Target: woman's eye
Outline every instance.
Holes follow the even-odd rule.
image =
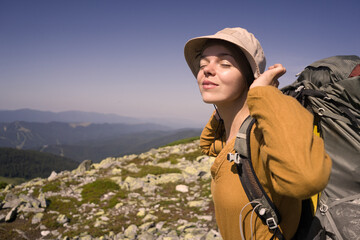
[[[200,69],[202,69],[207,66],[207,63],[205,62],[200,62]]]
[[[227,61],[221,61],[220,64],[221,66],[226,67],[231,67],[231,63],[230,63]]]

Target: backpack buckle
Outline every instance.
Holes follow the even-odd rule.
[[[279,226],[278,225],[273,217],[269,218],[267,218],[266,221],[266,223],[270,230],[275,229]]]
[[[305,87],[303,85],[299,85],[301,86],[297,87],[297,89],[295,89],[295,92],[301,92]]]
[[[228,153],[227,156],[227,160],[230,162],[234,161],[236,164],[240,164],[240,158],[241,160],[240,154],[236,153],[232,154],[234,153]]]

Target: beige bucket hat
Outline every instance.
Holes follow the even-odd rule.
[[[186,61],[195,77],[196,77],[199,70],[199,64],[200,56],[202,49],[204,45],[208,39],[218,39],[223,40],[229,42],[238,46],[245,55],[250,65],[254,75],[255,80],[260,74],[264,72],[266,64],[265,56],[262,48],[259,42],[252,33],[250,33],[245,29],[237,27],[238,28],[226,28],[220,31],[213,35],[204,36],[191,39],[187,42],[184,49],[184,53]]]

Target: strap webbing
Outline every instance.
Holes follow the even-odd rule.
[[[236,138],[234,148],[240,158],[240,161],[234,161],[240,164],[236,164],[238,172],[239,177],[246,194],[250,202],[260,202],[262,207],[256,207],[258,203],[252,203],[252,207],[264,224],[268,226],[269,230],[274,232],[274,235],[280,239],[284,239],[278,226],[281,220],[280,215],[276,207],[266,193],[257,177],[253,167],[251,159],[250,142],[250,134],[252,126],[255,124],[256,120],[249,115],[244,121],[240,128]]]

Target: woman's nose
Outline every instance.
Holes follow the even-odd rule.
[[[203,71],[205,76],[211,76],[215,75],[215,68],[214,63],[208,63],[205,67],[204,65]]]

